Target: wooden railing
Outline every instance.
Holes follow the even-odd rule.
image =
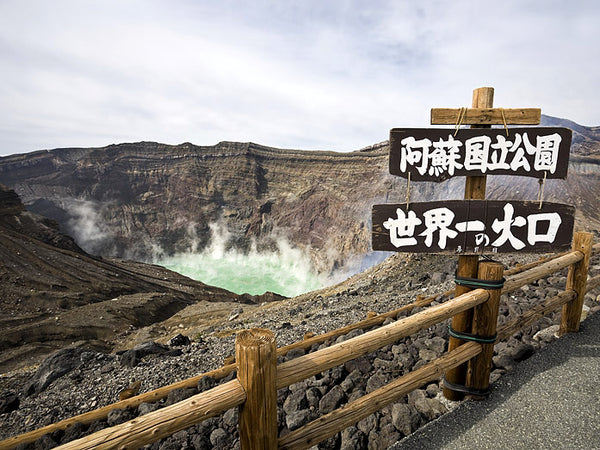
[[[277,434],[276,391],[348,361],[374,351],[468,310],[474,310],[474,330],[483,335],[497,333],[497,341],[509,338],[514,333],[562,307],[560,334],[577,331],[585,293],[600,285],[600,276],[587,279],[590,254],[600,252],[600,244],[592,245],[591,233],[576,233],[572,251],[534,263],[506,271],[504,287],[500,290],[475,289],[457,297],[348,340],[277,365],[276,356],[285,354],[295,348],[308,348],[356,329],[367,329],[381,324],[387,319],[440,299],[440,295],[418,297],[416,302],[345,327],[277,349],[271,331],[260,329],[246,330],[239,333],[236,339],[236,362],[206,373],[0,442],[0,450],[13,448],[23,443],[33,442],[45,434],[69,427],[78,422],[87,423],[106,418],[112,409],[134,408],[144,402],[158,401],[176,389],[196,386],[201,377],[209,376],[220,379],[237,369],[237,378],[175,404],[60,446],[61,449],[137,448],[156,441],[235,407],[240,407],[240,441],[243,449],[308,448],[330,437],[425,384],[440,379],[444,373],[466,363],[472,364],[471,376],[464,382],[467,388],[481,389],[487,387],[494,343],[467,342],[437,359],[346,405],[280,438]],[[569,266],[565,291],[535,307],[496,330],[498,297]],[[481,262],[480,269],[502,279],[502,269],[489,262]],[[453,292],[447,291],[441,297],[450,298]]]

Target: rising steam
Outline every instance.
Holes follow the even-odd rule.
[[[275,230],[259,244],[254,239],[244,250],[235,246],[236,239],[228,230],[226,223],[222,220],[210,225],[211,237],[207,244],[197,237],[194,223],[188,224],[184,241],[188,251],[171,254],[138,230],[135,249],[118,243],[116,233],[102,217],[106,212],[103,204],[89,200],[62,197],[59,202],[61,208],[68,214],[67,231],[86,252],[98,255],[148,261],[163,266],[209,285],[218,286],[239,294],[246,293],[257,295],[270,291],[288,297],[294,296],[339,282],[383,260],[388,254],[379,252],[340,259],[339,251],[333,248],[321,248],[317,250],[308,248],[299,248],[291,243],[284,232]],[[321,267],[328,273],[319,273],[310,252],[317,256]],[[326,267],[336,267],[332,271]]]
[[[317,275],[314,271],[308,252],[293,247],[285,237],[281,236],[274,239],[274,245],[267,249],[258,250],[256,242],[252,242],[250,250],[245,252],[230,246],[231,236],[224,225],[217,223],[210,225],[211,233],[210,243],[203,250],[182,253],[156,261],[163,266],[210,285],[222,287],[238,294],[247,293],[254,295],[263,294],[266,290],[289,297],[322,287],[326,282],[325,277]]]
[[[105,223],[101,218],[101,209],[100,205],[93,201],[73,198],[65,198],[60,200],[62,208],[67,211],[70,217],[67,222],[67,233],[73,237],[80,247],[87,252],[92,254],[107,253],[107,247],[111,247],[114,237]]]

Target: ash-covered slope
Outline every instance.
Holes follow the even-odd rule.
[[[224,290],[208,286],[157,266],[92,257],[79,248],[70,238],[59,232],[55,222],[26,211],[18,196],[12,190],[0,185],[0,326],[2,330],[0,337],[0,371],[31,362],[37,357],[78,341],[80,345],[90,345],[107,350],[118,340],[119,334],[133,327],[145,326],[166,319],[183,308],[197,301],[228,302],[250,301],[250,297],[242,297]]]
[[[165,323],[164,336],[154,336],[178,353],[149,352],[132,363],[131,352],[120,354],[87,353],[83,355],[63,352],[47,360],[37,371],[32,368],[0,377],[0,391],[20,400],[9,414],[3,415],[4,423],[0,430],[0,439],[15,435],[113,403],[119,399],[119,394],[135,380],[141,384],[140,394],[215,369],[222,369],[224,359],[234,354],[235,332],[253,327],[268,328],[275,332],[278,347],[303,340],[307,333],[321,334],[360,321],[374,313],[384,313],[412,302],[422,294],[440,300],[440,293],[453,287],[456,258],[431,255],[407,255],[397,253],[377,266],[339,285],[263,306],[243,306],[234,316],[198,330],[196,320],[171,328]],[[278,391],[278,429],[281,437],[294,430],[385,385],[443,355],[446,351],[448,336],[448,322],[444,321],[383,348]],[[433,381],[416,389],[403,399],[378,411],[323,443],[319,448],[386,448],[456,405],[441,398],[442,381]],[[163,401],[113,411],[107,419],[87,425],[77,424],[62,432],[50,433],[36,441],[36,449],[64,443],[183,400],[230,378],[221,380],[205,377],[185,388],[175,389]],[[560,315],[558,311],[495,346],[491,381],[497,380],[556,337]],[[237,407],[153,444],[150,448],[239,448]],[[541,301],[557,294],[566,281],[567,268],[523,289],[504,296],[499,309],[499,326],[509,323]],[[364,333],[356,329],[343,336],[338,336],[304,350],[297,348],[282,356],[284,362]],[[510,257],[499,255],[500,261],[509,266],[538,259],[537,255],[518,254]],[[591,313],[599,310],[596,291],[585,296],[585,304]],[[179,324],[198,313],[190,306],[176,315]],[[174,344],[170,339],[176,332],[190,336],[192,342]],[[58,378],[51,383],[38,384],[52,367]],[[390,324],[407,316],[403,313],[384,322]],[[591,266],[598,268],[599,256],[593,256]],[[56,366],[67,369],[57,374]],[[30,395],[32,385],[37,393]]]

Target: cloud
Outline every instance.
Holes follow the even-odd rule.
[[[386,139],[389,129],[396,126],[427,126],[430,107],[469,105],[472,88],[488,85],[496,87],[496,105],[508,107],[541,107],[544,113],[565,117],[587,125],[596,125],[599,105],[595,84],[599,74],[595,31],[600,5],[591,1],[514,1],[486,3],[463,0],[454,2],[330,1],[142,1],[6,0],[0,4],[0,105],[0,155],[63,146],[98,146],[127,141],[154,140],[168,143],[193,142],[203,146],[223,140],[251,141],[279,147],[352,150]]]

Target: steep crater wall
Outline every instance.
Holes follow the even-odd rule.
[[[246,249],[255,241],[260,246],[271,246],[277,238],[284,236],[297,246],[313,250],[314,264],[323,271],[342,264],[349,256],[368,252],[370,209],[374,198],[385,200],[386,193],[395,182],[387,173],[387,148],[384,144],[362,151],[350,153],[314,152],[273,149],[252,144],[224,143],[209,147],[199,147],[188,144],[173,146],[151,143],[117,145],[96,149],[61,149],[0,159],[0,181],[15,189],[29,209],[53,218],[87,250],[99,255],[149,259],[158,252],[172,253],[205,247],[211,238],[211,224],[220,223],[230,234],[229,245]]]
[[[30,210],[52,218],[87,251],[98,255],[150,260],[158,256],[203,249],[209,244],[215,224],[228,233],[227,246],[248,250],[254,243],[260,248],[274,248],[278,239],[283,238],[308,252],[318,273],[328,273],[347,266],[370,251],[371,207],[377,203],[406,202],[406,180],[388,174],[388,142],[350,153],[275,149],[250,143],[223,142],[213,146],[197,146],[187,143],[173,146],[149,142],[141,142],[97,148],[58,149],[0,158],[0,182],[16,190]],[[568,180],[547,180],[543,200],[564,202],[577,206],[577,229],[594,230],[600,229],[600,214],[596,206],[600,191],[600,162],[596,129],[576,126]],[[488,177],[487,198],[536,200],[539,192],[538,180],[503,176]],[[460,177],[441,183],[412,183],[410,201],[420,201],[463,198],[464,182]]]

